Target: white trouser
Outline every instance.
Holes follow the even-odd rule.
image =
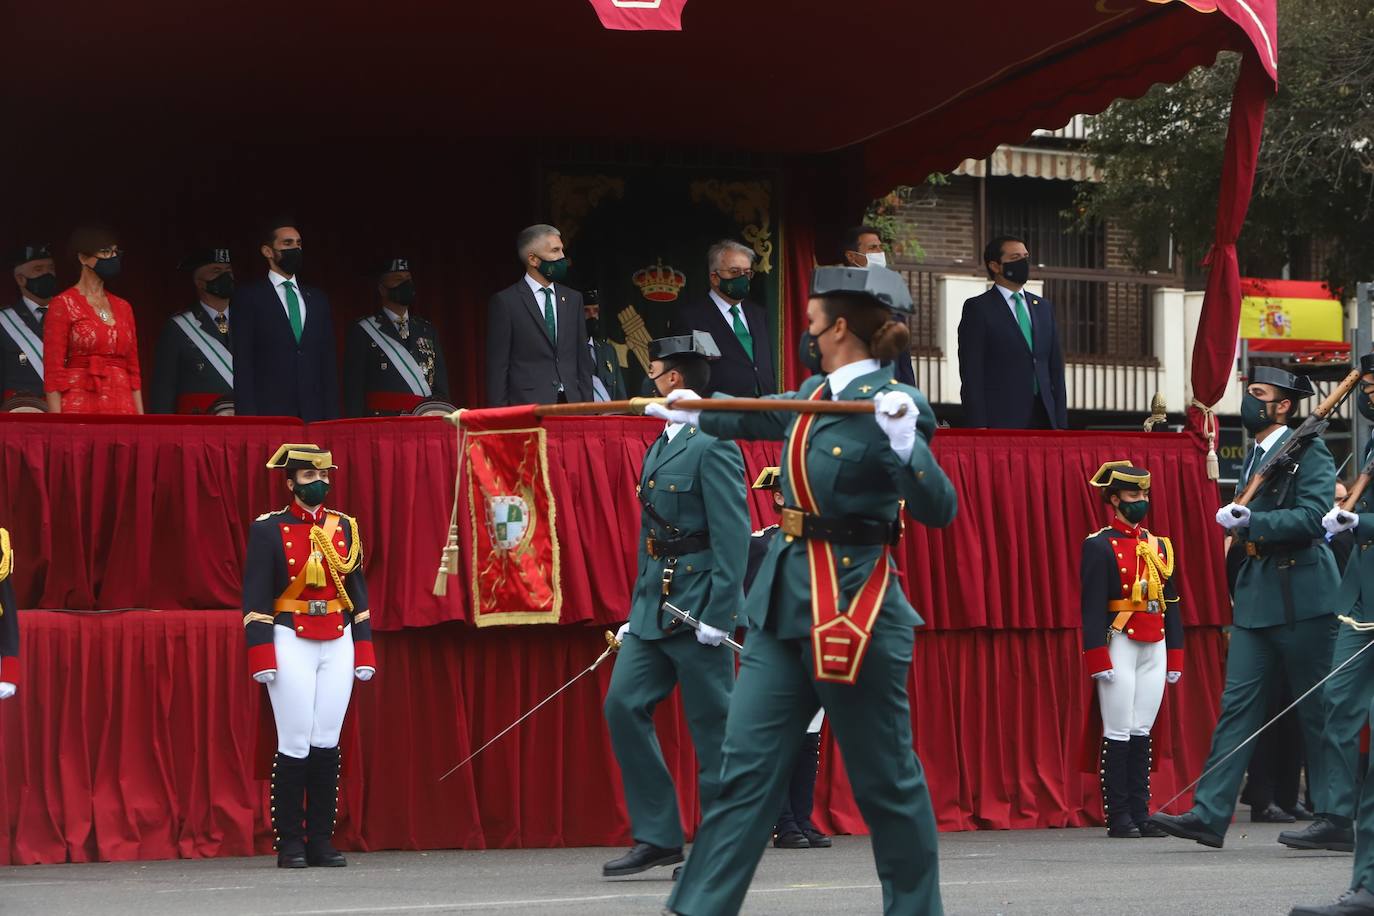
[[[1113,666],[1113,679],[1110,683],[1100,680],[1096,682],[1105,738],[1125,742],[1132,736],[1148,735],[1159,710],[1166,682],[1166,642],[1139,642],[1121,634],[1110,639],[1109,653]]]
[[[310,747],[331,748],[337,746],[354,679],[354,649],[350,626],[346,626],[341,638],[324,641],[301,638],[289,627],[273,626],[277,669],[276,678],[268,686],[278,737],[278,752],[294,758],[307,758]]]

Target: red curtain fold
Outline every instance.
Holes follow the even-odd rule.
[[[103,615],[24,611],[22,651],[27,671],[19,693],[0,708],[0,863],[20,864],[261,854],[271,849],[264,784],[252,777],[260,689],[247,676],[239,617],[233,612],[131,612]],[[619,776],[600,710],[614,658],[443,782],[438,777],[594,660],[604,647],[601,628],[544,626],[482,630],[447,624],[377,635],[379,673],[371,684],[355,686],[340,807],[339,845],[358,850],[623,845],[630,841]],[[1094,777],[1076,770],[1090,682],[1082,675],[1076,629],[918,632],[910,687],[916,748],[925,766],[942,830],[1072,826],[1100,823],[1100,802]],[[1224,637],[1214,628],[1191,628],[1184,679],[1169,690],[1171,714],[1165,718],[1174,753],[1153,780],[1154,797],[1161,802],[1199,771],[1207,751],[1223,677]],[[695,757],[675,694],[658,711],[659,738],[689,823],[695,820]],[[817,822],[824,830],[864,832],[836,750],[826,735],[817,790]]]
[[[1233,96],[1220,185],[1214,243],[1208,257],[1209,273],[1193,353],[1191,376],[1193,396],[1197,401],[1210,406],[1221,400],[1233,370],[1242,296],[1236,247],[1252,193],[1267,100],[1276,90],[1275,80],[1253,47],[1245,49]],[[1188,412],[1190,429],[1203,433],[1203,412],[1190,405]]]
[[[239,607],[243,543],[252,517],[285,504],[284,482],[262,466],[279,442],[300,438],[331,448],[339,465],[330,502],[359,517],[375,629],[390,630],[469,620],[467,502],[461,502],[462,573],[450,579],[447,597],[430,594],[452,507],[456,450],[455,430],[438,419],[331,421],[306,428],[289,422],[71,425],[15,420],[0,420],[0,523],[11,529],[20,560],[14,578],[22,607],[88,610],[135,608],[202,609]],[[897,552],[907,592],[932,629],[1076,627],[1078,620],[1078,564],[1081,539],[1107,522],[1105,511],[1086,481],[1102,462],[1127,457],[1151,469],[1156,483],[1149,525],[1178,544],[1183,612],[1189,625],[1221,625],[1230,619],[1220,552],[1221,532],[1199,508],[1219,505],[1217,486],[1206,480],[1203,456],[1187,435],[940,431],[934,451],[958,492],[960,508],[955,524],[939,532],[911,523]],[[662,424],[650,418],[548,419],[549,468],[562,554],[563,622],[608,625],[625,620],[637,554],[640,510],[635,491],[643,455]],[[777,443],[742,442],[748,480],[777,459]],[[755,527],[773,523],[777,515],[765,493],[750,494]]]

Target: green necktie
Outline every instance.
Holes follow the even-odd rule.
[[[733,331],[750,359],[754,359],[754,354],[752,336],[741,317],[738,304],[731,306],[730,311],[733,322]]]
[[[544,317],[547,333],[551,342],[556,344],[557,340],[556,333],[556,324],[553,303],[553,298],[551,289],[546,287],[540,290],[544,297]]]
[[[1028,347],[1033,353],[1033,338],[1031,320],[1021,291],[1015,291],[1013,295],[1017,320]],[[1038,378],[1033,378],[1033,393],[1039,395]]]
[[[303,323],[299,300],[293,283],[289,280],[283,282],[289,319],[296,342],[299,344],[303,331]]]

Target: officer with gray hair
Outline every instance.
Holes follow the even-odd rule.
[[[711,246],[707,253],[709,290],[697,301],[684,303],[671,325],[675,334],[703,331],[710,333],[721,351],[721,357],[711,365],[710,390],[734,396],[749,397],[775,393],[777,389],[771,339],[764,307],[748,299],[754,272],[754,253],[751,248],[733,240],[722,240]]]
[[[516,239],[517,256],[525,275],[511,286],[493,295],[488,306],[487,355],[487,404],[493,406],[592,401],[592,379],[595,369],[587,348],[582,295],[564,284],[570,263],[558,228],[538,223],[521,230]]]

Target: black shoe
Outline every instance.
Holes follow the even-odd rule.
[[[682,872],[684,866],[679,865],[674,868],[672,875],[672,881],[677,882]]]
[[[1291,848],[1302,849],[1318,849],[1345,852],[1353,852],[1354,846],[1353,830],[1349,827],[1341,827],[1325,817],[1319,817],[1301,830],[1282,831],[1278,837],[1278,842]]]
[[[1294,823],[1296,818],[1275,803],[1271,803],[1263,809],[1251,808],[1251,822],[1274,823]]]
[[[1167,832],[1151,822],[1147,820],[1136,825],[1140,835],[1143,838],[1161,838],[1169,836]]]
[[[1328,905],[1298,906],[1291,909],[1289,916],[1369,916],[1374,913],[1374,895],[1362,888],[1354,891],[1348,890],[1338,897],[1335,903]]]
[[[1315,814],[1306,806],[1302,802],[1298,802],[1292,808],[1284,809],[1297,821],[1310,821],[1315,820]]]
[[[1139,830],[1133,823],[1129,825],[1117,826],[1109,827],[1108,834],[1109,838],[1141,838],[1142,836]]]
[[[647,843],[637,842],[626,854],[603,865],[603,877],[626,876],[642,872],[651,868],[679,863],[684,861],[681,847],[670,849],[658,847]]]
[[[345,857],[334,848],[328,841],[321,844],[311,842],[307,847],[305,857],[307,864],[311,867],[345,867],[347,863]]]
[[[1188,811],[1181,815],[1171,815],[1160,813],[1151,817],[1148,822],[1156,826],[1172,836],[1192,840],[1202,845],[1214,848],[1223,848],[1224,838],[1207,827],[1194,812]]]
[[[301,869],[306,868],[308,864],[304,848],[297,840],[283,845],[279,848],[277,860],[277,867],[287,869]]]
[[[810,848],[831,848],[832,842],[830,837],[813,828],[809,829],[802,828]]]
[[[789,831],[789,832],[776,835],[773,842],[774,848],[785,849],[805,849],[810,848],[810,844],[805,834],[799,831]]]

